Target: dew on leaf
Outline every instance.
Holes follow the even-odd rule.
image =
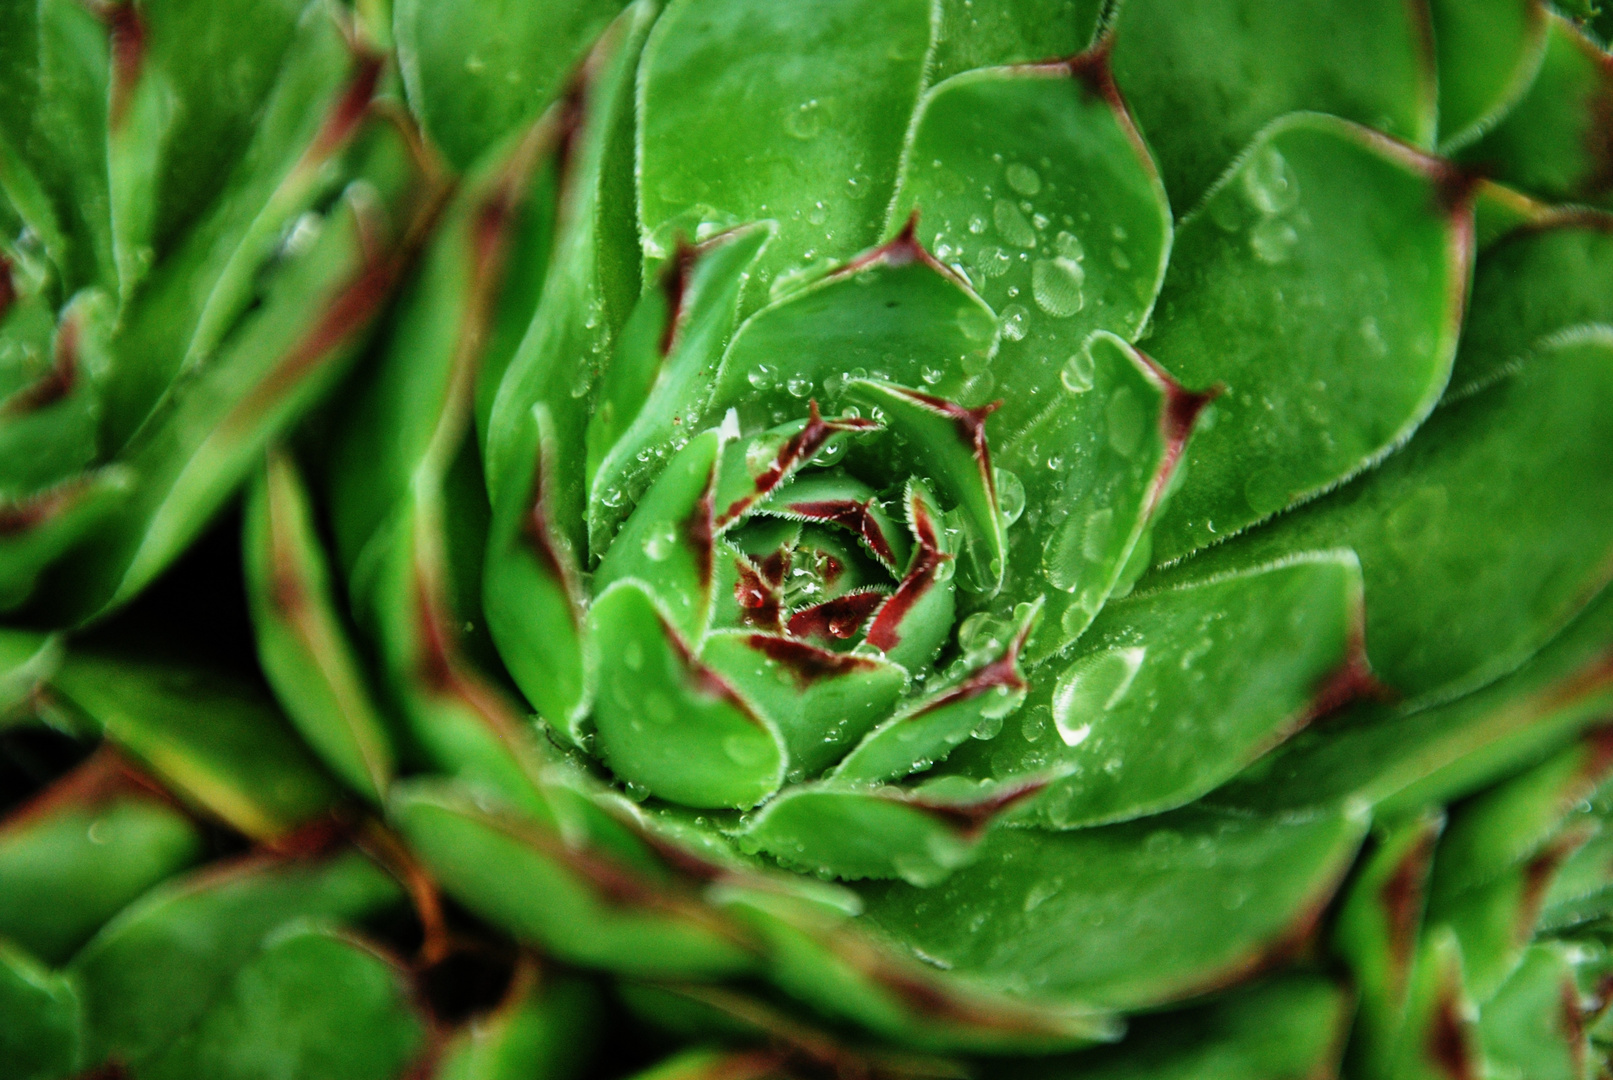
[[[983,216],[976,214],[971,216],[967,224],[968,231],[972,234],[977,235],[983,234],[988,226],[988,224]]]
[[[1074,260],[1060,256],[1052,259],[1037,259],[1032,268],[1032,291],[1035,302],[1047,314],[1056,318],[1067,318],[1079,312],[1085,305],[1084,283],[1085,273],[1080,264]]]
[[[811,389],[812,384],[810,379],[797,375],[789,378],[786,385],[787,390],[792,397],[803,398],[807,396]]]
[[[1079,262],[1085,258],[1084,246],[1076,235],[1068,231],[1060,231],[1055,238],[1054,249],[1059,257]]]
[[[654,562],[664,562],[677,549],[677,537],[672,525],[666,524],[652,531],[643,541],[643,549],[646,556]]]
[[[1009,470],[998,468],[993,471],[997,491],[999,512],[1005,527],[1011,525],[1019,519],[1025,509],[1026,497],[1024,486],[1018,475]]]
[[[1011,258],[1002,248],[995,246],[988,246],[980,251],[976,264],[979,271],[987,278],[997,278],[1008,272],[1012,264]]]
[[[775,384],[777,372],[774,368],[764,363],[759,363],[747,372],[747,381],[755,388],[761,390],[771,389]]]
[[[1110,252],[1110,259],[1112,264],[1118,269],[1123,271],[1131,269],[1131,261],[1129,256],[1120,246],[1114,246]]]
[[[1255,226],[1250,233],[1250,248],[1260,261],[1273,265],[1281,264],[1290,258],[1298,242],[1298,234],[1292,225],[1279,218],[1268,218]]]
[[[1012,341],[1020,341],[1026,336],[1029,311],[1023,304],[1013,303],[1006,306],[1001,313],[1003,336]]]
[[[1105,650],[1079,659],[1060,676],[1055,686],[1052,705],[1055,728],[1067,746],[1079,745],[1090,737],[1093,720],[1114,709],[1129,692],[1146,657],[1146,646],[1134,646]]]
[[[1121,387],[1109,399],[1106,410],[1109,446],[1118,454],[1129,457],[1135,453],[1141,441],[1146,421],[1142,404],[1130,387]]]
[[[823,127],[824,111],[820,102],[816,99],[810,99],[787,113],[784,124],[787,133],[798,139],[810,139],[816,137]]]
[[[1024,213],[1013,203],[1004,199],[999,199],[994,202],[993,217],[998,234],[1009,244],[1022,248],[1034,248],[1037,242],[1037,235]]]
[[[1089,352],[1083,349],[1069,358],[1062,367],[1060,373],[1060,380],[1065,389],[1073,394],[1080,394],[1091,390],[1094,384],[1095,374],[1095,364]]]
[[[1106,507],[1092,511],[1087,517],[1083,536],[1082,553],[1089,562],[1101,562],[1106,558],[1114,526],[1114,513],[1112,508]]]
[[[1042,190],[1042,179],[1035,169],[1021,163],[1016,162],[1007,165],[1005,173],[1008,184],[1014,191],[1027,196],[1034,196]]]
[[[1263,214],[1270,215],[1277,214],[1293,206],[1298,201],[1299,193],[1297,180],[1289,163],[1275,147],[1268,145],[1259,150],[1245,167],[1241,179],[1244,192],[1252,205]]]

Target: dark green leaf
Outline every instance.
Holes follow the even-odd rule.
[[[1068,57],[1085,49],[1094,35],[1104,4],[1099,0],[942,0],[929,78],[934,82],[971,69]]]
[[[80,1063],[82,1035],[78,997],[71,980],[49,970],[11,945],[0,941],[0,1015],[6,1018],[0,1029],[0,1061],[5,1062],[7,1080],[58,1080],[73,1073]]]
[[[459,1030],[442,1050],[440,1062],[432,1076],[437,1080],[569,1080],[579,1072],[594,1049],[599,1027],[599,994],[591,984],[578,978],[554,978],[547,970],[540,976],[535,962],[519,961],[510,989],[496,1010]]]
[[[1535,1080],[1578,1080],[1585,1075],[1590,1051],[1584,1040],[1578,990],[1563,945],[1543,944],[1529,948],[1517,970],[1480,1014],[1479,1029],[1487,1066],[1497,1074],[1512,1073]]]
[[[1445,151],[1472,142],[1510,109],[1529,88],[1539,69],[1547,41],[1548,13],[1546,6],[1533,0],[1430,0],[1429,11],[1438,61],[1438,114],[1440,147]]]

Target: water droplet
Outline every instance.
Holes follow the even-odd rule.
[[[1054,725],[1066,745],[1072,747],[1084,743],[1091,737],[1093,722],[1115,708],[1128,694],[1146,657],[1146,647],[1136,646],[1107,650],[1082,657],[1063,672],[1055,685],[1052,706]]]
[[[1033,196],[1041,192],[1042,184],[1040,176],[1034,169],[1021,163],[1008,164],[1005,171],[1007,182],[1014,191],[1027,196]]]
[[[810,99],[787,113],[784,124],[787,133],[796,138],[809,139],[816,137],[822,129],[824,118],[824,109],[818,100]]]
[[[774,368],[764,363],[759,363],[747,372],[747,381],[755,388],[761,390],[771,389],[775,384],[777,372]]]
[[[1290,494],[1288,484],[1280,470],[1270,467],[1258,469],[1249,475],[1244,486],[1244,495],[1252,511],[1261,518],[1274,513],[1288,504]]]
[[[1012,341],[1020,341],[1026,336],[1027,330],[1028,309],[1022,304],[1014,303],[1006,306],[1001,313],[1002,336]]]
[[[1019,207],[1007,200],[999,199],[994,202],[993,217],[998,234],[1008,243],[1021,248],[1035,248],[1037,241],[1037,234]]]
[[[486,63],[484,59],[474,53],[466,57],[464,64],[466,71],[473,75],[479,75],[485,71],[486,67]]]
[[[1388,346],[1383,337],[1376,319],[1369,315],[1363,317],[1360,323],[1360,332],[1363,340],[1373,355],[1380,358],[1388,355]]]
[[[1081,265],[1074,260],[1060,256],[1053,259],[1037,259],[1032,268],[1032,293],[1037,305],[1049,315],[1058,318],[1067,318],[1079,312],[1085,305],[1084,286],[1085,273]]]
[[[1061,890],[1063,882],[1059,879],[1037,881],[1032,884],[1026,895],[1023,905],[1023,911],[1027,913],[1033,911],[1055,895]]]
[[[971,234],[978,235],[983,234],[988,226],[987,222],[983,216],[976,214],[970,216],[967,226],[968,230]]]
[[[974,737],[982,739],[993,738],[1001,731],[1002,721],[1022,704],[1026,695],[1025,690],[1018,690],[1005,686],[995,687],[980,706],[980,713],[983,718],[983,722],[974,729]],[[988,730],[988,734],[981,734],[982,730]]]
[[[1083,534],[1082,553],[1087,560],[1093,562],[1103,561],[1107,555],[1114,524],[1114,513],[1112,508],[1105,507],[1092,511],[1087,517]]]
[[[980,720],[970,732],[972,738],[982,741],[988,741],[995,738],[1001,731],[1003,724],[1003,714],[989,714],[982,708]],[[994,697],[998,689],[1003,692],[1003,698],[1009,697],[1008,688],[1000,687],[991,692]]]
[[[978,612],[967,617],[959,626],[957,633],[959,649],[967,655],[979,653],[994,652],[1011,639],[1014,629],[1010,624],[987,612]]]
[[[977,267],[981,274],[988,278],[997,278],[1008,272],[1012,264],[1012,259],[1001,247],[989,246],[980,251],[977,261]]]
[[[791,396],[798,398],[806,398],[812,387],[811,379],[797,375],[789,378],[786,385],[786,389]]]
[[[1292,254],[1298,242],[1298,234],[1292,225],[1280,218],[1268,218],[1255,226],[1250,233],[1250,247],[1260,261],[1274,265],[1285,262]]]
[[[1131,269],[1131,260],[1124,250],[1117,246],[1111,249],[1110,254],[1111,263],[1118,269],[1123,271]]]
[[[997,493],[999,512],[1005,527],[1010,526],[1018,520],[1025,510],[1026,496],[1024,486],[1018,475],[1009,470],[998,468],[993,471]]]
[[[1091,390],[1094,384],[1095,372],[1095,364],[1089,352],[1084,349],[1069,358],[1060,370],[1060,380],[1065,389],[1073,394],[1080,394]]]
[[[820,200],[814,203],[813,207],[807,212],[807,220],[812,224],[817,225],[821,225],[825,223],[828,215],[828,211],[824,202]]]
[[[1242,178],[1243,189],[1251,204],[1262,213],[1268,215],[1280,213],[1294,205],[1299,195],[1297,180],[1290,165],[1275,147],[1268,145],[1257,151],[1244,167]]]
[[[924,383],[932,386],[941,380],[944,374],[943,370],[926,366],[921,369],[921,378]]]
[[[1060,257],[1078,262],[1082,261],[1085,256],[1084,248],[1079,238],[1069,231],[1061,231],[1056,235],[1054,247],[1056,252]]]
[[[1143,408],[1134,391],[1124,385],[1110,397],[1106,407],[1109,444],[1114,451],[1124,457],[1131,457],[1136,451],[1141,441],[1146,423]]]
[[[677,547],[677,534],[669,523],[651,531],[642,544],[646,557],[655,562],[661,562],[670,557]]]

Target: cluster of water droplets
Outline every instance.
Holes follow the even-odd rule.
[[[1306,218],[1298,204],[1300,192],[1298,179],[1291,165],[1276,147],[1268,144],[1259,148],[1245,164],[1236,181],[1237,199],[1228,194],[1213,200],[1209,209],[1212,220],[1227,232],[1236,232],[1247,227],[1249,249],[1261,263],[1276,265],[1288,262],[1299,244],[1299,231],[1306,225]]]

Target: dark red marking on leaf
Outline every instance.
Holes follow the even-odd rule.
[[[159,800],[176,809],[184,810],[161,785],[138,768],[109,744],[103,744],[88,759],[0,820],[0,835],[69,808],[90,809],[101,807],[119,796],[136,795]]]
[[[1588,821],[1563,830],[1543,849],[1525,864],[1517,914],[1514,926],[1514,944],[1523,944],[1533,936],[1550,887],[1563,863],[1591,838],[1598,826]]]
[[[657,617],[664,637],[671,645],[685,671],[686,677],[696,692],[708,697],[725,701],[756,727],[766,730],[766,725],[745,700],[719,673],[701,662],[670,623],[658,613]]]
[[[1226,390],[1220,383],[1202,392],[1189,391],[1155,360],[1139,350],[1133,350],[1149,372],[1165,391],[1166,403],[1160,421],[1160,430],[1165,450],[1148,497],[1147,511],[1150,516],[1156,511],[1184,451],[1193,429],[1204,409]]]
[[[357,52],[354,58],[354,72],[340,98],[326,116],[305,157],[316,161],[323,160],[333,155],[351,138],[368,112],[384,68],[384,58],[378,54],[367,52]]]
[[[780,588],[789,572],[792,562],[792,550],[786,546],[781,546],[763,559],[758,568],[764,579],[775,588]]]
[[[81,477],[68,481],[54,488],[13,501],[0,502],[0,539],[10,538],[27,532],[70,510],[89,486],[88,478]]]
[[[126,2],[103,4],[98,12],[108,31],[111,71],[108,112],[109,127],[115,132],[121,127],[126,116],[130,99],[140,75],[146,51],[146,28],[144,20],[133,0]]]
[[[897,589],[878,611],[866,635],[866,641],[887,653],[901,642],[900,625],[910,611],[935,583],[940,566],[955,557],[940,550],[938,535],[927,508],[921,500],[915,497],[911,501],[911,510],[918,547],[907,572]]]
[[[283,835],[265,840],[261,845],[264,850],[286,859],[305,860],[318,858],[332,853],[346,842],[346,832],[340,821],[330,816],[320,816],[296,827]]]
[[[920,708],[908,715],[909,720],[930,714],[942,708],[972,699],[1003,687],[1011,692],[1028,690],[1029,685],[1018,668],[1018,660],[1031,631],[1031,624],[1028,622],[1016,632],[1003,655],[972,672],[961,682],[927,702]]]
[[[769,581],[748,558],[741,556],[735,560],[738,574],[735,586],[735,598],[743,621],[757,629],[776,633],[782,631],[782,597],[777,587],[777,582]]]
[[[799,638],[818,637],[843,641],[853,638],[888,596],[876,587],[850,593],[794,612],[788,622],[789,635]]]
[[[960,805],[929,801],[919,795],[903,800],[909,805],[944,822],[965,840],[976,840],[999,814],[1039,793],[1047,787],[1049,779],[1039,777],[1008,786],[991,798],[977,803]]]
[[[15,416],[30,413],[50,406],[66,398],[76,386],[80,367],[79,356],[81,329],[79,317],[69,317],[61,323],[55,339],[52,368],[32,384],[12,395],[0,410],[0,415]]]
[[[578,594],[578,577],[568,545],[561,541],[553,528],[548,511],[549,494],[554,480],[546,468],[546,456],[541,445],[536,455],[532,495],[523,519],[521,533],[529,549],[553,580],[560,582],[572,602],[569,607],[574,625],[581,627],[581,614],[575,598]]]
[[[787,477],[817,454],[833,434],[845,432],[864,432],[878,429],[880,425],[873,420],[859,417],[845,417],[827,420],[822,417],[815,399],[809,402],[809,420],[803,429],[786,440],[766,469],[754,479],[752,492],[737,499],[726,508],[716,522],[716,527],[721,530],[741,516],[752,506],[772,492]]]
[[[873,661],[863,657],[832,652],[794,639],[758,633],[747,636],[746,643],[788,670],[798,686],[803,689],[822,679],[840,677],[856,671],[869,670],[876,666]]]
[[[684,305],[689,284],[699,251],[680,234],[677,239],[675,253],[662,274],[661,285],[666,301],[667,309],[659,346],[663,359],[671,354],[675,346],[678,333],[684,321]]]
[[[1356,702],[1369,701],[1390,702],[1397,697],[1394,690],[1379,680],[1372,671],[1364,643],[1364,629],[1360,624],[1361,613],[1357,612],[1357,625],[1351,633],[1345,658],[1336,668],[1323,678],[1313,691],[1310,706],[1295,729],[1329,716]]]
[[[1613,724],[1594,729],[1581,738],[1587,755],[1577,778],[1587,787],[1586,794],[1598,787],[1613,768]]]
[[[3,320],[8,310],[18,297],[18,293],[13,274],[13,265],[9,259],[0,253],[0,320]]]
[[[1427,1050],[1431,1060],[1449,1080],[1479,1080],[1478,1064],[1475,1059],[1458,1000],[1458,986],[1446,984],[1439,988],[1427,1037]]]
[[[1595,198],[1613,189],[1613,57],[1581,37],[1582,49],[1598,68],[1598,87],[1589,96],[1591,119],[1585,130],[1586,154],[1593,165],[1581,192],[1582,196]]]
[[[1571,976],[1563,978],[1559,985],[1559,1025],[1561,1033],[1569,1048],[1571,1057],[1576,1065],[1570,1075],[1584,1076],[1585,1053],[1586,1011],[1582,1004],[1576,981]]]
[[[990,464],[989,446],[985,430],[985,420],[1004,404],[1001,399],[976,408],[970,409],[943,398],[907,388],[891,386],[888,390],[952,421],[958,437],[974,456],[984,478],[987,490],[994,504],[997,498],[994,474]]]
[[[708,591],[701,595],[709,595],[714,562],[714,546],[716,531],[714,521],[714,499],[721,458],[712,467],[705,490],[683,525],[685,537],[694,555],[700,587]]]
[[[114,1060],[102,1064],[86,1071],[74,1075],[70,1080],[129,1080],[129,1074],[125,1065],[119,1061]]]
[[[1420,926],[1426,891],[1428,871],[1438,834],[1436,829],[1428,828],[1419,835],[1415,844],[1401,858],[1380,887],[1378,896],[1385,918],[1390,958],[1398,980],[1403,980],[1409,972]]]
[[[451,935],[444,917],[439,885],[398,836],[374,818],[365,818],[351,836],[353,843],[384,868],[405,887],[422,930],[422,938],[418,952],[421,964],[432,964],[444,958],[452,950]]]
[[[888,568],[895,570],[895,556],[888,539],[871,511],[875,499],[871,498],[865,501],[851,500],[834,500],[791,502],[784,505],[782,510],[810,521],[837,524],[857,534],[873,555]]]
[[[1059,61],[1051,62],[1050,66],[1060,66],[1085,89],[1090,96],[1100,98],[1118,111],[1124,111],[1124,105],[1112,72],[1111,62],[1114,40],[1112,36],[1106,35],[1089,49]]]

